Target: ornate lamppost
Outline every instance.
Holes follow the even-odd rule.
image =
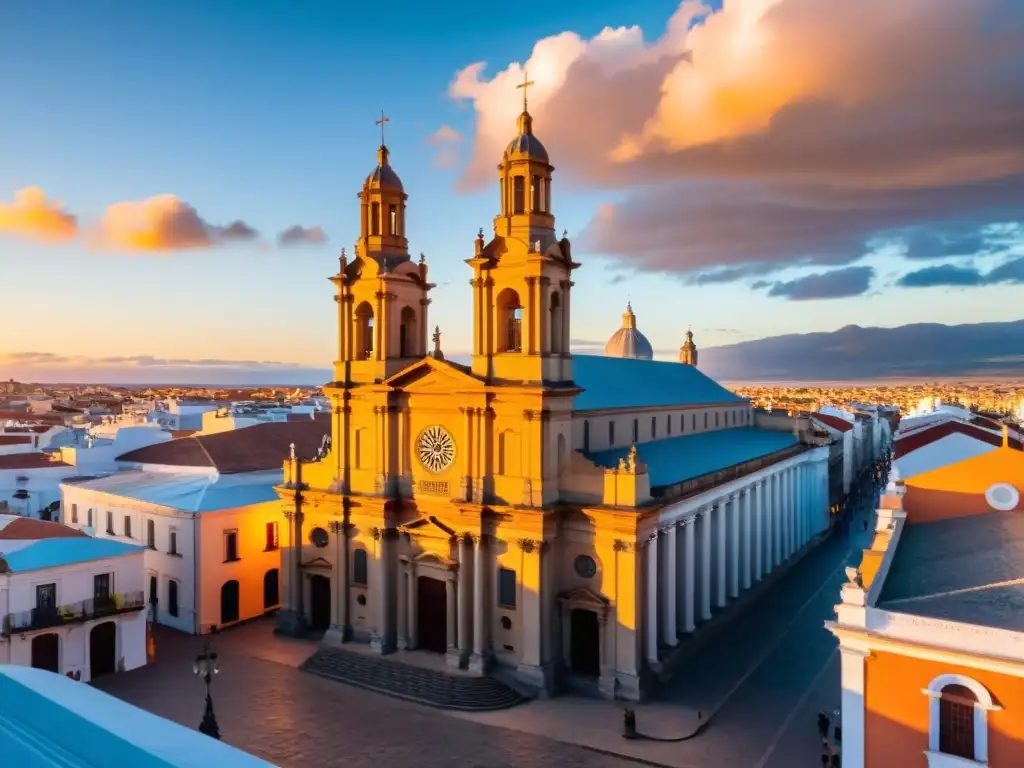
[[[216,739],[220,739],[220,734],[214,711],[210,690],[211,678],[219,672],[218,658],[216,653],[211,651],[208,641],[204,646],[204,651],[197,656],[193,664],[193,673],[204,680],[206,687],[206,697],[204,714],[198,730],[203,733]]]

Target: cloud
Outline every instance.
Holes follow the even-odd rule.
[[[459,131],[448,125],[441,125],[436,131],[427,138],[427,143],[436,148],[436,154],[433,161],[434,167],[447,170],[455,168],[458,164],[459,160],[458,148],[464,138]]]
[[[896,282],[899,287],[913,288],[943,286],[978,286],[984,284],[984,277],[976,267],[963,267],[950,264],[944,264],[925,268],[904,275]]]
[[[855,266],[822,273],[812,274],[789,281],[771,283],[767,295],[795,301],[846,298],[860,295],[867,292],[874,274],[874,268],[866,266]],[[758,287],[768,287],[768,284],[761,282]]]
[[[1006,262],[985,273],[972,266],[961,266],[946,264],[925,268],[903,275],[896,283],[899,287],[912,288],[945,287],[970,287],[1001,284],[1017,284],[1024,283],[1024,256]]]
[[[512,132],[519,104],[514,87],[526,68],[536,84],[529,96],[536,129],[561,173],[592,186],[626,189],[623,201],[600,209],[585,233],[586,249],[621,258],[635,254],[626,244],[640,239],[640,269],[692,273],[723,265],[847,264],[864,254],[866,242],[881,235],[899,240],[909,228],[940,231],[943,241],[994,222],[1021,220],[1024,184],[1024,91],[1019,86],[1024,67],[1017,42],[1024,33],[1024,7],[1016,0],[982,0],[966,3],[905,0],[896,15],[889,0],[835,3],[818,0],[730,0],[717,10],[682,1],[660,38],[648,41],[640,28],[607,28],[589,40],[569,31],[538,41],[526,63],[513,63],[488,79],[483,61],[458,71],[448,90],[453,98],[470,102],[475,112],[474,147],[459,184],[464,189],[495,182],[493,168]],[[977,188],[988,190],[984,199],[971,199]]]
[[[41,240],[45,242],[62,242],[75,238],[79,232],[76,217],[66,212],[61,203],[48,199],[42,189],[35,187],[28,187],[15,193],[13,203],[0,204],[0,233],[8,233],[21,237]]]
[[[225,227],[211,225],[201,218],[195,208],[173,195],[163,194],[140,201],[121,202],[108,206],[94,238],[94,245],[102,248],[132,253],[165,252],[211,247],[234,242],[251,240],[258,236],[257,232],[242,221],[236,221]]]
[[[281,232],[278,236],[278,242],[280,247],[284,248],[305,245],[320,245],[326,243],[327,237],[323,229],[318,226],[314,226],[307,228],[298,225],[294,225]]]

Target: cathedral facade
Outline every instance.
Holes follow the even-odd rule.
[[[799,435],[758,428],[749,402],[732,394],[688,364],[570,355],[574,262],[570,240],[556,234],[552,203],[552,165],[525,106],[497,170],[501,208],[488,239],[481,230],[466,259],[471,279],[473,346],[469,365],[446,361],[428,321],[431,285],[425,260],[410,258],[405,230],[406,193],[383,144],[359,195],[362,229],[351,260],[343,254],[335,276],[338,342],[333,382],[323,387],[333,406],[332,438],[315,459],[296,457],[286,463],[284,484],[277,489],[290,525],[283,539],[281,631],[325,630],[324,643],[364,642],[383,655],[401,649],[443,654],[450,665],[479,672],[500,669],[543,694],[571,684],[610,698],[634,700],[671,659],[679,641],[827,527],[827,450],[804,444]]]

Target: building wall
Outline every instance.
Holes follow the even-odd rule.
[[[953,665],[875,650],[865,662],[865,768],[927,768],[927,760],[930,700],[923,692],[936,677],[947,674],[958,674],[975,680],[985,686],[1002,709],[988,712],[988,733],[989,765],[993,768],[1010,768],[1024,763],[1024,679],[964,665]]]
[[[112,573],[111,593],[122,594],[144,590],[143,552],[131,554],[40,570],[8,575],[0,585],[0,615],[30,611],[36,607],[36,586],[44,584],[56,583],[56,606],[75,604],[94,597],[94,575]],[[86,622],[66,625],[47,630],[13,634],[8,638],[0,638],[0,658],[5,663],[32,666],[32,640],[41,634],[54,633],[59,637],[59,669],[63,674],[79,672],[83,681],[88,682],[90,678],[89,636],[93,626],[112,620],[117,626],[117,658],[123,661],[125,671],[144,665],[147,661],[145,634],[146,614],[144,610]]]
[[[199,515],[199,632],[206,633],[214,626],[223,626],[221,611],[221,591],[224,584],[232,580],[239,581],[239,620],[243,621],[258,616],[277,607],[279,603],[264,606],[264,577],[268,571],[277,570],[280,596],[281,549],[266,550],[266,523],[277,523],[279,536],[287,522],[281,513],[280,500],[233,509],[204,512]],[[236,531],[238,561],[225,562],[226,551],[225,535],[229,531]]]
[[[60,500],[60,483],[64,478],[79,474],[75,467],[56,465],[52,467],[26,469],[5,469],[0,472],[0,498],[9,500],[12,513],[39,518],[41,511],[54,502]],[[13,493],[20,489],[28,490],[29,498],[25,500],[11,498]],[[17,477],[24,477],[28,480],[22,484],[17,481]]]
[[[987,513],[993,510],[985,496],[986,491],[994,485],[1004,483],[1016,488],[1020,498],[1024,500],[1024,452],[1005,447],[924,473],[905,481],[904,486],[906,490],[903,501],[908,523],[928,522],[967,515]],[[1015,510],[1024,509],[1024,501],[1018,501]]]
[[[637,428],[637,443],[641,443],[684,435],[697,434],[733,427],[753,425],[753,411],[747,403],[726,406],[704,407],[699,406],[672,408],[642,409],[631,411],[585,412],[574,411],[572,418],[572,449],[582,451],[600,451],[612,448],[630,446],[634,441],[634,420]],[[610,424],[614,424],[614,441],[611,432]]]

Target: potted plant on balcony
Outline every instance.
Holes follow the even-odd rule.
[[[74,607],[69,605],[65,605],[58,608],[58,614],[63,621],[67,621],[73,619],[76,614]]]
[[[116,593],[111,595],[111,599],[113,606],[115,610],[122,610],[124,602],[123,597],[120,593]]]

